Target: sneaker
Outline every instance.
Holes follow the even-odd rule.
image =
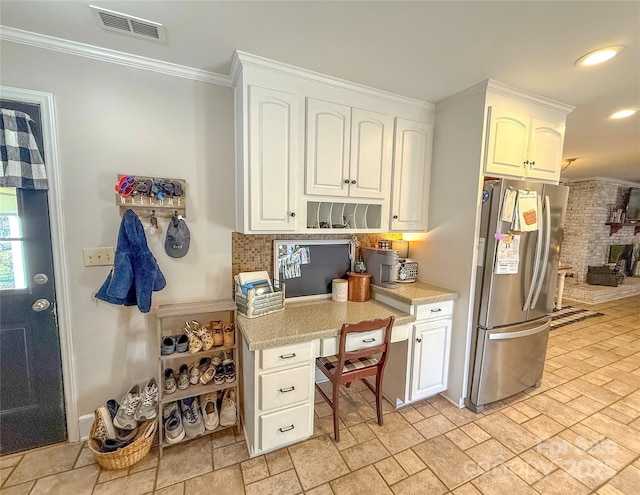
[[[218,427],[219,423],[219,417],[216,404],[218,397],[218,393],[216,392],[215,392],[200,396],[200,400],[201,406],[205,427],[208,430],[214,430]]]
[[[177,387],[176,381],[174,375],[173,369],[167,368],[164,373],[164,393],[168,395],[175,392]]]
[[[118,428],[129,430],[133,429],[137,426],[137,422],[134,416],[140,400],[140,396],[139,385],[135,384],[129,390],[122,400],[119,408],[113,422],[114,426]]]
[[[237,420],[237,407],[235,401],[235,392],[232,390],[227,390],[224,394],[222,400],[220,411],[220,426],[231,426],[236,424]]]
[[[177,443],[184,439],[185,435],[185,430],[182,423],[181,416],[176,408],[165,421],[165,439],[168,444],[172,444]]]
[[[111,415],[107,407],[101,405],[96,411],[100,418],[101,418],[105,428],[106,434],[106,439],[112,439],[110,440],[116,439],[116,430],[113,424]]]
[[[189,379],[190,383],[195,385],[198,384],[201,373],[197,363],[193,363],[189,368]]]
[[[213,379],[216,372],[216,368],[214,365],[210,365],[207,369],[200,377],[200,381],[204,386],[208,383]]]
[[[173,354],[176,350],[176,341],[174,337],[168,336],[170,337],[165,337],[162,339],[161,348],[161,355],[168,355]]]
[[[176,340],[176,352],[180,352],[179,353],[188,351],[189,341],[187,335],[183,334],[179,336],[178,336]]]
[[[113,452],[127,445],[127,444],[119,441],[115,439],[106,439],[99,443],[99,447],[102,452]]]
[[[226,382],[231,383],[235,381],[236,377],[235,365],[233,359],[226,359],[223,361],[224,371],[224,377]]]
[[[185,431],[187,438],[193,438],[204,433],[205,429],[204,423],[200,411],[197,397],[192,397],[181,400],[182,417]]]
[[[116,414],[119,407],[118,401],[114,399],[110,399],[106,401],[106,406],[110,414],[112,420],[114,419]]]
[[[174,412],[178,414],[180,413],[178,403],[179,402],[175,401],[164,405],[163,410],[163,420],[167,420]]]
[[[138,421],[143,421],[152,419],[157,416],[158,404],[158,388],[156,378],[151,378],[146,384],[142,392],[139,404],[134,417]]]
[[[116,440],[117,440],[124,444],[128,444],[133,441],[138,432],[138,428],[137,426],[131,430],[127,430],[116,428]]]
[[[216,367],[214,378],[214,383],[218,385],[223,384],[225,380],[225,369],[223,364],[219,363]]]
[[[189,372],[187,363],[180,366],[179,373],[177,383],[177,389],[184,390],[188,388],[190,384],[189,377]]]

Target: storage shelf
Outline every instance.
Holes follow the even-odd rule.
[[[172,394],[167,394],[163,392],[159,403],[164,404],[181,400],[190,397],[198,396],[210,393],[237,387],[238,382],[237,378],[232,382],[225,382],[222,384],[217,384],[213,383],[213,380],[205,385],[200,383],[196,384],[192,384],[186,389],[182,390],[178,389]]]
[[[169,443],[164,440],[162,444],[163,448],[171,447],[175,445],[178,445],[187,441],[191,440],[221,431],[230,428],[236,427],[238,424],[237,420],[234,425],[224,426],[219,425],[218,427],[213,430],[205,430],[205,432],[201,434],[197,435],[193,437],[187,437],[187,436],[178,442],[173,443]]]
[[[375,230],[381,228],[382,216],[382,204],[331,202],[325,202],[309,201],[307,204],[307,229],[314,230],[344,230],[349,231],[367,229]]]
[[[609,222],[605,222],[605,225],[610,225],[610,236],[618,232],[622,227],[631,226],[635,226],[634,232],[634,236],[640,232],[640,222],[629,222],[621,223]]]
[[[214,354],[217,352],[229,352],[234,350],[238,347],[235,345],[232,347],[226,347],[222,346],[214,347],[206,351],[199,351],[195,353],[183,352],[175,352],[171,354],[167,355],[161,355],[160,360],[164,362],[171,361],[179,359],[187,359],[194,358],[199,359],[200,356],[204,356]]]

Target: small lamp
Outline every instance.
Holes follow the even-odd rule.
[[[408,256],[409,241],[403,240],[392,240],[392,245],[391,249],[398,251],[398,257],[401,259],[406,259]]]

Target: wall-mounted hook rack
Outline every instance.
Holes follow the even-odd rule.
[[[138,194],[122,195],[116,191],[115,196],[115,201],[119,208],[121,217],[127,209],[132,209],[138,216],[145,217],[151,217],[153,213],[154,217],[170,218],[175,214],[186,218],[186,201],[187,197],[186,182],[184,179],[162,178],[161,180],[171,183],[178,183],[181,187],[182,192],[181,196],[166,197],[162,200],[155,196],[144,194]],[[136,175],[134,179],[138,182],[143,182],[147,180],[158,180],[158,178]],[[118,174],[118,185],[122,178],[128,176],[124,174]]]

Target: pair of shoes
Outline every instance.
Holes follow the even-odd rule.
[[[117,428],[125,430],[133,430],[137,425],[137,421],[142,421],[155,418],[157,414],[158,402],[158,386],[154,377],[146,382],[141,392],[138,384],[133,385],[121,400],[120,406],[113,420],[113,425]]]
[[[224,377],[224,368],[223,361],[220,357],[216,357],[212,359],[212,363],[215,367],[214,383],[218,385],[223,384],[225,380]]]
[[[237,420],[237,408],[235,400],[235,391],[230,389],[229,389],[223,393],[221,405],[220,410],[220,426],[231,426],[236,424]]]
[[[211,431],[216,429],[219,425],[219,417],[217,408],[218,394],[216,391],[208,394],[199,396],[205,429]]]
[[[211,329],[213,336],[213,345],[217,347],[224,345],[223,330],[223,326],[221,320],[214,320],[210,322]]]
[[[233,323],[226,323],[223,328],[223,337],[224,347],[228,348],[232,348],[235,344],[234,339],[234,327]]]
[[[187,335],[180,335],[178,336],[172,336],[164,337],[161,344],[161,355],[169,355],[175,352],[187,352],[189,345],[189,340]]]
[[[199,322],[195,320],[185,323],[184,331],[188,339],[188,347],[189,353],[195,353],[201,350],[207,351],[213,347],[214,343],[209,327],[204,326]]]

